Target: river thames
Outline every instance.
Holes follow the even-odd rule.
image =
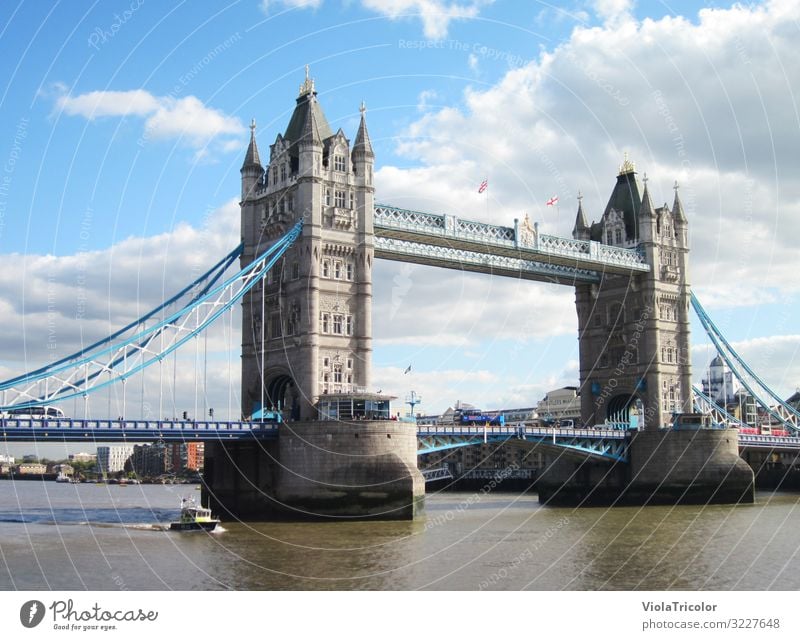
[[[800,559],[794,533],[800,513],[800,495],[759,491],[755,505],[581,509],[541,507],[535,494],[487,493],[435,493],[427,497],[425,517],[413,522],[246,523],[225,521],[217,533],[180,533],[163,530],[178,514],[181,495],[200,497],[193,485],[153,485],[127,486],[6,481],[0,483],[0,590],[341,590],[362,589],[385,590],[795,590],[800,588]]]

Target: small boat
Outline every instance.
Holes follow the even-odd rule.
[[[182,498],[181,503],[180,521],[170,523],[170,530],[185,531],[195,531],[200,530],[209,531],[213,531],[221,521],[212,517],[211,509],[198,506],[192,498]]]

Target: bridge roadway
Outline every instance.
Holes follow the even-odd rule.
[[[577,282],[599,282],[602,274],[630,275],[650,271],[640,250],[615,247],[592,241],[577,240],[538,233],[538,229],[531,228],[527,219],[521,223],[516,220],[513,228],[466,220],[452,215],[440,215],[403,209],[386,205],[376,204],[374,210],[375,254],[378,258],[534,280],[573,285]]]
[[[0,419],[0,440],[7,442],[30,442],[145,443],[157,441],[172,442],[258,440],[271,440],[278,438],[279,424],[273,423],[226,421],[205,421],[89,420],[67,419],[50,420],[10,419]],[[617,429],[595,428],[591,429],[547,428],[524,426],[483,427],[454,425],[450,426],[417,426],[420,454],[491,442],[522,441],[563,448],[580,455],[610,460],[627,461],[628,432]],[[739,434],[739,449],[800,450],[800,437],[785,437]]]

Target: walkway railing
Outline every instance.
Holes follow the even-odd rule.
[[[582,268],[622,267],[627,271],[650,271],[642,250],[609,246],[594,241],[580,240],[540,234],[537,229],[516,223],[513,228],[463,219],[452,215],[441,215],[404,209],[384,204],[376,204],[374,210],[374,225],[377,236],[390,237],[405,241],[414,241],[426,244],[440,244],[445,240],[449,247],[466,249],[482,247],[499,255],[509,255],[552,263],[553,258],[567,258],[571,266]]]
[[[0,418],[0,436],[7,441],[38,441],[47,440],[59,442],[108,441],[150,442],[158,440],[181,441],[197,441],[227,439],[266,439],[277,438],[279,425],[272,423],[262,423],[231,421],[190,421],[168,420],[160,421],[138,420],[112,420],[108,419],[90,420],[67,419],[45,420]]]

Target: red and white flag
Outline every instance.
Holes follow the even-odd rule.
[[[488,187],[488,179],[484,179],[481,183],[478,189],[478,194],[483,193]]]
[[[559,196],[555,195],[548,200],[547,199],[546,205],[549,206],[555,206],[558,201],[558,197]]]

